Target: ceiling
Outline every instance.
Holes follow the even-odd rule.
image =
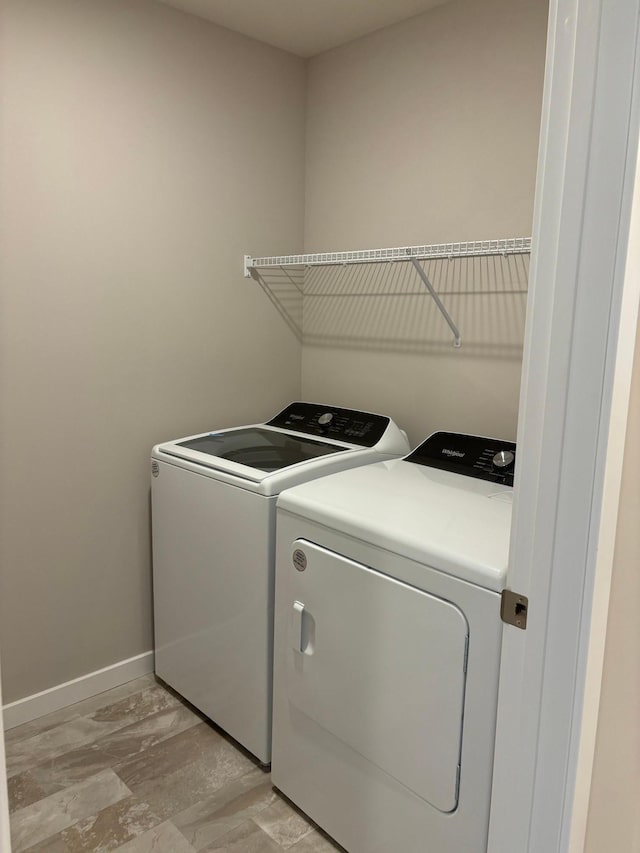
[[[448,1],[444,0],[160,0],[166,4],[303,57],[309,57],[358,38],[376,30],[409,18]]]

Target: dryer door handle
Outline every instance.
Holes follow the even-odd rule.
[[[293,605],[292,644],[294,651],[300,653],[304,653],[303,624],[303,620],[305,609],[304,604],[296,600]]]

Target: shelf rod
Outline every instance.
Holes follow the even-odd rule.
[[[266,257],[255,258],[249,255],[244,256],[244,277],[251,277],[251,270],[257,268],[295,266],[318,266],[355,264],[420,260],[443,258],[447,259],[519,254],[528,254],[531,250],[531,238],[508,238],[506,239],[435,244],[431,245],[338,252]]]
[[[461,337],[458,329],[432,285],[417,259],[412,258],[411,262],[420,278],[424,284],[450,328],[454,336],[454,347],[459,348],[461,345]]]

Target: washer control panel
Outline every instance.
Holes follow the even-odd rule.
[[[503,484],[513,487],[516,450],[516,443],[488,438],[447,432],[436,432],[429,437],[408,456],[405,460],[418,464],[450,471],[468,476]]]
[[[267,425],[333,439],[366,447],[373,447],[382,437],[390,421],[388,417],[365,412],[302,402],[293,402],[267,423]]]

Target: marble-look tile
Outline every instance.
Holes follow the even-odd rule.
[[[174,708],[183,704],[181,700],[174,694],[158,685],[154,685],[134,694],[100,708],[89,715],[94,720],[98,722],[105,722],[122,720],[126,723],[141,720],[168,708]]]
[[[8,784],[8,793],[10,814],[43,798],[47,793],[31,774],[27,770],[21,774],[12,777],[7,780]]]
[[[103,736],[92,743],[73,748],[51,758],[12,778],[32,780],[43,790],[41,796],[46,796],[83,780],[127,757],[131,757],[200,723],[201,718],[185,705],[177,705]]]
[[[5,731],[5,743],[9,744],[34,736],[78,717],[87,716],[106,706],[156,685],[154,674],[149,674],[107,691],[96,695],[24,724],[12,728]]]
[[[25,850],[24,853],[70,853],[64,842],[60,833],[59,833],[54,836],[43,841]]]
[[[113,764],[141,753],[202,723],[202,718],[188,706],[179,704],[152,714],[139,721],[126,726],[100,739],[93,744],[92,748],[108,756]]]
[[[175,826],[167,821],[132,840],[118,848],[118,853],[194,853],[193,848]]]
[[[96,710],[84,716],[77,716],[56,726],[52,726],[32,736],[6,744],[7,776],[13,776],[36,765],[55,758],[76,747],[91,743],[104,736],[167,708],[183,708],[187,711],[178,698],[159,686],[153,686]]]
[[[224,851],[224,853],[282,853],[282,848],[252,820],[248,820],[224,835],[205,848],[206,851]]]
[[[272,788],[270,778],[263,770],[257,768],[221,788],[211,796],[172,816],[171,820],[198,852],[218,838],[240,825],[275,801],[277,796]]]
[[[209,796],[226,784],[255,769],[255,764],[206,723],[202,723],[148,750],[132,760],[114,765],[114,769],[131,790],[144,801],[149,803],[159,816],[166,819]]]
[[[7,775],[12,776],[59,756],[71,749],[94,741],[105,734],[116,730],[124,725],[122,720],[107,722],[97,722],[88,717],[78,717],[68,722],[7,746],[6,755]]]
[[[243,773],[255,768],[256,764],[233,746],[213,727],[207,723],[200,723],[177,735],[150,748],[141,754],[114,765],[114,769],[127,785],[137,785],[156,780],[159,775],[173,772],[187,766],[191,766],[193,762],[203,758],[214,763],[219,756],[237,758],[238,765],[242,767]]]
[[[69,853],[69,849],[62,839],[62,835],[58,832],[50,838],[47,838],[39,843],[27,848],[23,853]]]
[[[289,853],[337,853],[347,853],[342,847],[327,837],[317,830],[312,830],[309,834],[305,835],[301,840],[289,848]]]
[[[83,780],[127,757],[132,757],[150,747],[174,736],[201,722],[201,718],[188,707],[179,704],[137,722],[121,727],[89,744],[72,749],[39,764],[27,772],[43,791],[43,796],[54,792]],[[16,778],[20,779],[25,774],[20,774]]]
[[[288,849],[313,830],[312,824],[296,811],[283,799],[279,797],[274,803],[254,816],[253,819],[281,848]]]
[[[90,744],[73,749],[34,767],[27,772],[45,792],[46,797],[69,786],[76,784],[110,767],[111,763],[107,756]],[[24,774],[19,774],[15,779],[20,779]]]
[[[212,762],[209,757],[201,759],[161,778],[144,784],[135,788],[136,794],[148,802],[159,816],[166,819],[185,810],[188,806],[205,798],[228,783],[240,777],[247,769],[242,763],[245,759],[234,756],[232,752],[222,751]],[[227,750],[233,749],[227,746]]]
[[[168,740],[152,747],[138,755],[124,759],[113,766],[126,784],[133,786],[145,783],[195,760],[204,749],[210,748],[210,744],[216,744],[223,740],[222,736],[204,722]]]
[[[17,853],[51,837],[72,825],[79,820],[96,813],[114,803],[131,795],[130,791],[112,770],[106,770],[86,780],[14,812],[11,822],[11,830],[13,853]]]
[[[42,734],[63,724],[71,722],[83,716],[76,712],[70,711],[73,706],[69,706],[60,710],[15,727],[5,730],[5,745],[8,752],[12,745],[32,737]]]
[[[60,833],[69,853],[84,853],[88,851],[95,853],[106,853],[119,847],[128,841],[141,835],[161,822],[148,805],[134,796],[131,796],[114,803],[96,814],[78,821]]]

